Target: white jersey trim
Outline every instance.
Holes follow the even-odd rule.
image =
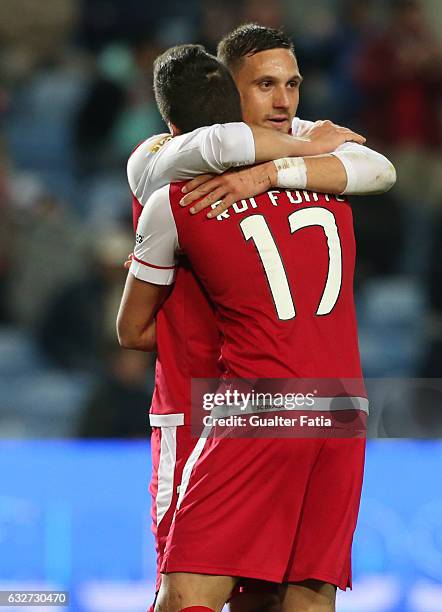
[[[169,285],[174,282],[176,265],[175,260],[175,254],[178,248],[178,239],[177,230],[169,199],[169,186],[167,185],[154,193],[144,207],[139,219],[136,235],[136,241],[133,252],[134,256],[131,264],[130,271],[134,276],[140,280],[154,284]]]
[[[160,455],[158,469],[158,485],[156,497],[156,526],[158,526],[170,507],[172,502],[174,489],[174,481],[176,461],[177,435],[177,426],[168,426],[166,427],[161,427],[161,438]]]
[[[205,445],[210,433],[212,426],[208,424],[204,429],[201,435],[187,460],[183,469],[182,478],[179,488],[179,493],[175,513],[179,510],[188,487],[191,475],[194,468],[203,451]]]
[[[152,427],[164,427],[179,426],[184,425],[184,413],[162,414],[154,414],[150,413],[149,416],[149,422]]]
[[[169,269],[160,269],[145,262],[133,260],[129,269],[131,274],[140,280],[154,284],[163,285],[168,285],[173,284],[175,276],[175,268]]]

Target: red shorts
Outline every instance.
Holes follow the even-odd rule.
[[[177,571],[234,576],[276,582],[296,582],[311,578],[334,584],[344,590],[351,585],[351,548],[359,507],[365,452],[365,438],[292,439],[210,438],[198,442],[185,468],[181,486],[180,505],[170,530],[161,570],[164,574]]]
[[[183,469],[198,439],[191,436],[191,426],[182,424],[182,414],[177,414],[155,417],[150,420],[161,425],[152,427],[151,445],[152,467],[152,475],[149,489],[152,497],[151,515],[152,519],[152,531],[154,535],[157,559],[156,591],[158,592],[161,582],[161,576],[160,569],[163,562],[164,551],[175,512]],[[267,592],[273,590],[273,585],[249,581],[243,581],[237,585],[232,593],[232,597],[244,592]]]
[[[160,570],[163,560],[164,550],[174,515],[178,496],[178,490],[181,480],[183,468],[197,440],[190,435],[190,426],[182,424],[184,420],[184,414],[172,414],[170,415],[151,415],[152,430],[151,443],[152,467],[152,475],[149,489],[152,497],[151,513],[152,517],[152,530],[154,535],[157,554],[157,567],[156,590],[159,590],[161,579]]]

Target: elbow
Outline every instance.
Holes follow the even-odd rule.
[[[395,167],[385,158],[385,162],[379,166],[371,181],[371,185],[367,185],[367,192],[376,195],[382,194],[387,192],[395,185],[397,178]]]
[[[372,150],[361,147],[340,151],[334,154],[341,162],[345,169],[347,177],[347,185],[343,193],[351,195],[372,195],[385,193],[393,187],[397,179],[395,167],[386,157]]]
[[[125,325],[123,321],[117,320],[117,336],[119,344],[122,348],[127,349],[137,349],[139,345],[139,340],[133,332],[133,331],[130,327]]]
[[[365,181],[360,182],[354,190],[353,195],[380,195],[386,193],[395,185],[397,178],[395,167],[386,159],[384,164],[378,164],[378,168],[374,169],[371,174],[365,177]]]
[[[153,330],[149,334],[150,328],[145,331],[138,331],[131,326],[127,326],[117,323],[117,336],[119,344],[122,348],[147,352],[152,352],[156,351],[156,336]]]
[[[397,178],[397,174],[395,168],[391,162],[388,162],[379,174],[377,178],[379,193],[383,193],[387,192],[395,185]]]
[[[125,349],[136,349],[138,346],[136,339],[127,334],[118,332],[117,337],[118,337],[118,341],[120,346]]]

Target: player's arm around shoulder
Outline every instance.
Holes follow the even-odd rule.
[[[147,351],[155,350],[155,315],[166,298],[174,281],[175,267],[175,254],[177,247],[177,239],[176,228],[170,206],[167,187],[154,193],[144,208],[139,220],[132,262],[127,277],[117,317],[117,334],[120,345],[125,348]]]
[[[255,144],[252,130],[244,123],[216,124],[199,128],[191,132],[178,135],[162,134],[151,138],[140,144],[130,156],[127,166],[128,181],[135,197],[144,205],[153,192],[172,182],[187,180],[204,173],[212,173],[219,174],[232,167],[253,163],[255,159]]]
[[[192,204],[191,213],[196,213],[211,205],[213,209],[206,216],[214,217],[220,214],[235,202],[254,196],[266,190],[274,188],[278,189],[309,190],[333,194],[379,193],[387,189],[391,171],[392,165],[382,156],[370,155],[370,149],[362,146],[365,141],[364,137],[345,127],[336,125],[329,121],[310,122],[294,118],[291,135],[271,131],[261,128],[265,133],[262,140],[259,130],[254,134],[258,160],[259,155],[284,151],[279,147],[294,142],[298,152],[289,150],[289,145],[284,154],[290,157],[270,157],[275,160],[236,172],[228,172],[220,176],[203,175],[192,180],[182,191],[187,194],[180,200],[183,207]],[[350,154],[343,150],[335,155],[345,144],[355,146]],[[309,150],[300,154],[299,144],[304,141]],[[280,139],[279,143],[271,145],[270,141],[275,137]]]
[[[331,127],[316,128],[313,132],[314,138],[294,137],[261,126],[250,126],[241,121],[224,124],[216,124],[199,128],[191,132],[174,136],[163,134],[149,139],[140,144],[129,159],[127,167],[128,180],[134,195],[143,206],[154,191],[171,182],[186,180],[207,173],[220,174],[229,169],[272,160],[285,156],[308,156],[332,152],[337,145],[348,140],[365,141],[363,137],[345,128]]]

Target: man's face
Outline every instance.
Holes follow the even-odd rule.
[[[259,52],[243,58],[241,63],[233,75],[241,96],[241,103],[244,122],[278,130],[287,133],[291,127],[292,120],[295,115],[299,101],[299,87],[302,80],[295,57],[289,49],[279,48]]]

